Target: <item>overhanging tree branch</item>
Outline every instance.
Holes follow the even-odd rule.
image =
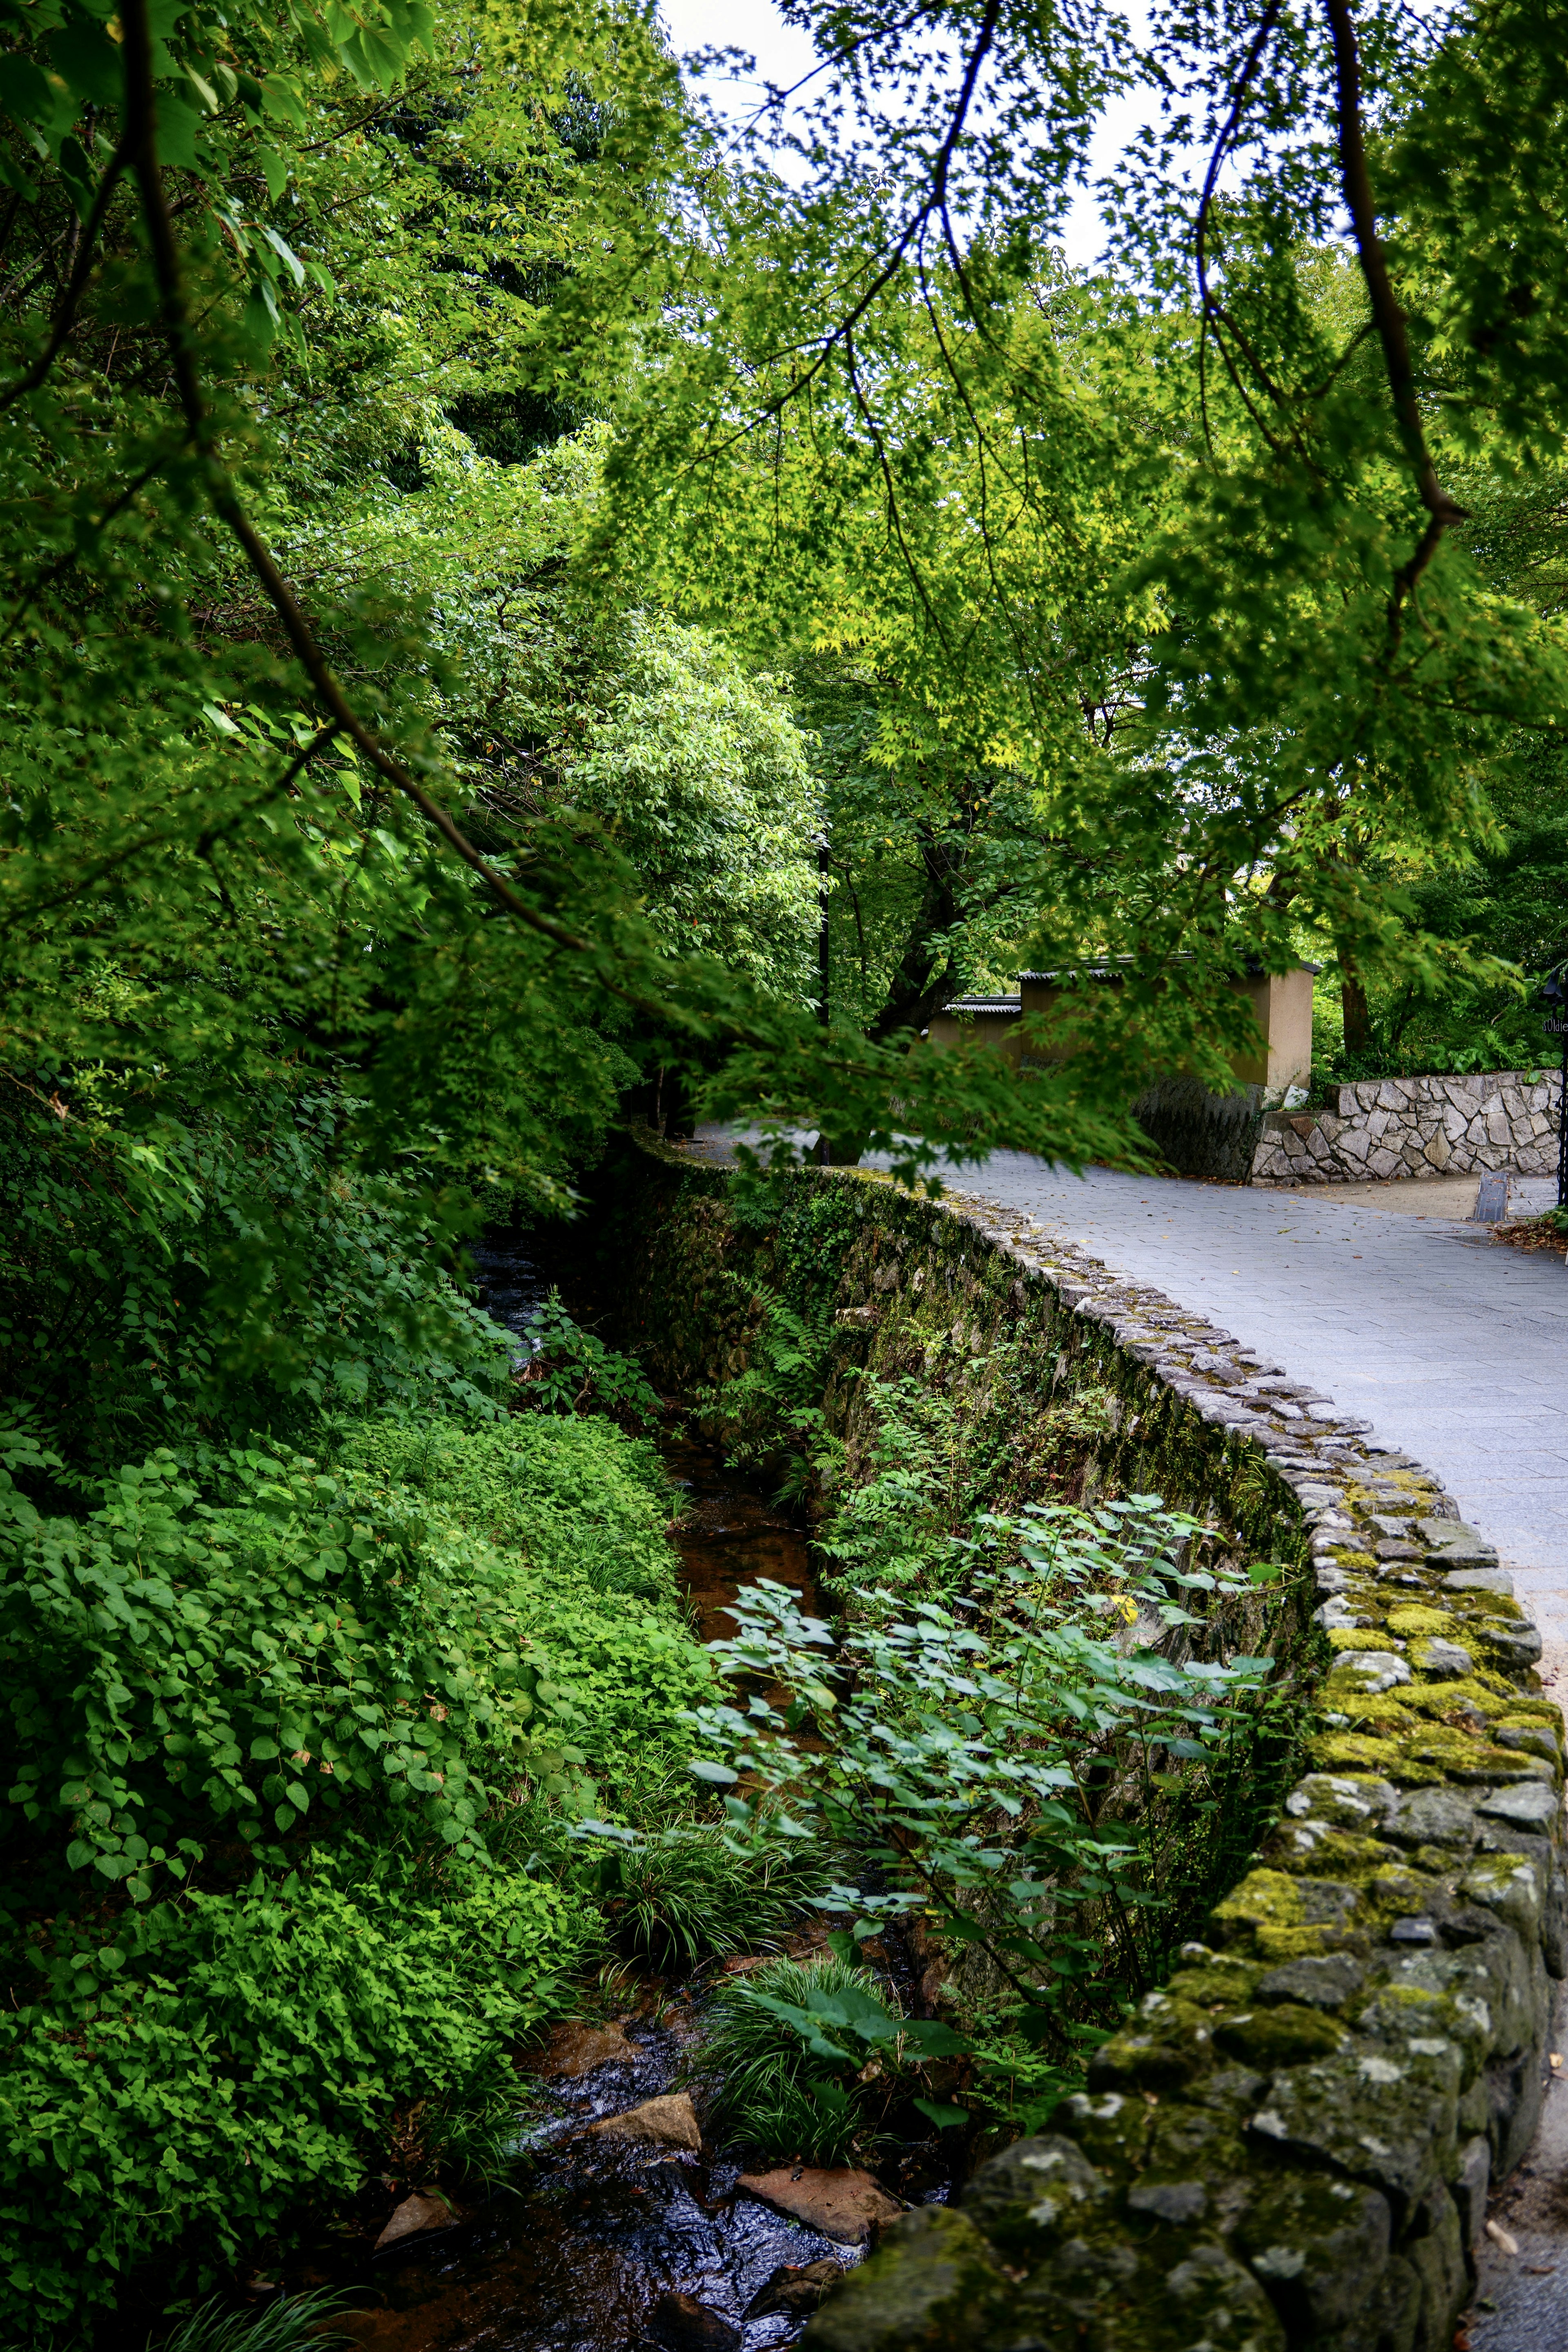
[[[1428,520],[1415,553],[1396,576],[1393,610],[1394,619],[1436,552],[1446,528],[1468,520],[1468,513],[1442,490],[1426,440],[1404,314],[1393,289],[1376,225],[1376,207],[1366,159],[1362,117],[1362,88],[1359,49],[1349,0],[1323,0],[1335,55],[1337,130],[1342,192],[1355,237],[1361,268],[1381,347],[1399,432]]]
[[[391,753],[353,709],[308,621],[264,541],[246,513],[229,472],[217,451],[210,412],[195,362],[177,249],[157,153],[151,34],[145,0],[126,0],[121,11],[124,37],[125,126],[121,142],[138,183],[178,399],[201,462],[209,502],[237,541],[275,613],[322,707],[378,773],[414,804],[484,884],[495,899],[524,924],[572,953],[593,955],[593,944],[527,902],[468,840],[444,808]]]

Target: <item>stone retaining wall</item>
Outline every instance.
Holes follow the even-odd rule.
[[[1427,1076],[1365,1081],[1339,1087],[1331,1107],[1315,1112],[1266,1113],[1251,1159],[1251,1181],[1261,1184],[1426,1179],[1485,1171],[1507,1171],[1521,1174],[1555,1173],[1561,1075],[1510,1071],[1468,1076]]]
[[[1201,1487],[1237,1523],[1294,1536],[1299,1607],[1310,1612],[1322,1659],[1308,1770],[1251,1864],[1129,2027],[1093,2055],[1087,2089],[1058,2110],[1052,2131],[989,2157],[951,2209],[910,2210],[815,2317],[804,2340],[817,2352],[1446,2352],[1465,2301],[1489,2185],[1520,2160],[1541,2112],[1553,1978],[1568,1968],[1561,1838],[1562,1716],[1534,1685],[1540,1643],[1490,1547],[1421,1465],[1196,1315],[987,1202],[914,1202],[877,1180],[840,1171],[795,1181],[847,1186],[867,1242],[845,1256],[843,1314],[869,1332],[939,1265],[971,1349],[1003,1322],[1099,1370],[1122,1400],[1121,1441],[1151,1465],[1176,1465],[1191,1507]],[[645,1236],[632,1292],[696,1231],[719,1265],[725,1176],[662,1154],[626,1231]],[[699,1280],[679,1300],[694,1344],[716,1327]]]

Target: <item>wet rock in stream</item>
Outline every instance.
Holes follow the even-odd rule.
[[[741,2331],[690,2294],[672,2293],[661,2297],[649,2314],[646,2328],[647,2337],[663,2352],[738,2352],[742,2341]]]
[[[629,2041],[619,2024],[596,2026],[573,2020],[556,2028],[547,2049],[537,2062],[537,2072],[547,2077],[578,2079],[607,2064],[635,2064],[641,2054],[638,2045]]]
[[[449,2230],[457,2225],[462,2217],[446,2199],[437,2195],[416,2194],[404,2199],[395,2208],[375,2242],[374,2251],[379,2252],[399,2241],[437,2231]]]
[[[533,2170],[460,2226],[393,2245],[376,2261],[366,2302],[380,2304],[349,2322],[352,2340],[370,2352],[673,2352],[679,2342],[700,2352],[777,2352],[797,2342],[815,2305],[808,2283],[836,2278],[858,2253],[740,2189],[741,2166],[736,2155],[703,2156],[690,2093],[673,2089],[695,2039],[691,2009],[677,2000],[654,2017],[626,2019],[625,2029],[574,2026],[573,2035],[612,2032],[626,2054],[582,2074],[573,2070],[584,2042],[558,2036],[537,2065],[549,2117],[531,2133]],[[596,2128],[653,2107],[689,2116],[689,2143],[674,2149]],[[710,2333],[673,2336],[677,2315]],[[807,2281],[804,2292],[776,2292],[788,2280]],[[558,2055],[565,2062],[558,2074],[543,2073]]]
[[[652,2099],[628,2111],[602,2118],[587,2126],[587,2134],[638,2144],[700,2153],[703,2137],[689,2094],[683,2092]]]
[[[803,2266],[780,2265],[752,2299],[742,2315],[747,2320],[780,2314],[792,2318],[804,2318],[815,2311],[828,2294],[847,2274],[843,2261],[826,2258]]]
[[[737,2185],[742,2189],[843,2245],[865,2245],[902,2210],[900,2204],[867,2172],[846,2168],[819,2169],[786,2165],[759,2175],[742,2174]]]

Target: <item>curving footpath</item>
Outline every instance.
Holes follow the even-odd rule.
[[[1554,1254],[1524,1254],[1498,1243],[1485,1225],[1335,1200],[1327,1186],[1310,1196],[1089,1169],[1081,1179],[1022,1153],[1005,1153],[945,1179],[951,1192],[1024,1214],[1223,1326],[1244,1346],[1264,1352],[1423,1462],[1495,1545],[1545,1643],[1542,1681],[1568,1696],[1568,1270]],[[1530,1184],[1529,1205],[1546,1205],[1554,1187]],[[1406,1200],[1427,1188],[1399,1186]]]

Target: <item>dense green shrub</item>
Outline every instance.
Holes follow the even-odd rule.
[[[530,1415],[477,1429],[408,1420],[361,1423],[330,1467],[282,1447],[207,1453],[201,1485],[166,1449],[100,1483],[76,1517],[29,1500],[61,1492],[62,1464],[23,1433],[0,1444],[0,1758],[6,1770],[4,1960],[10,1999],[0,2032],[0,2340],[78,2342],[82,2316],[154,2256],[209,2271],[310,2201],[351,2195],[370,2171],[420,2177],[464,2162],[518,2105],[508,2047],[562,2000],[556,1982],[606,1937],[602,1852],[571,1832],[714,1685],[678,1605],[665,1483],[653,1450],[605,1421]]]
[[[227,1118],[185,1112],[79,1072],[71,1082],[72,1117],[42,1102],[37,1087],[0,1088],[0,1388],[11,1414],[37,1413],[67,1460],[99,1471],[159,1445],[232,1442],[259,1431],[302,1441],[324,1407],[371,1408],[440,1401],[466,1412],[491,1410],[507,1374],[506,1334],[464,1296],[447,1270],[451,1251],[432,1230],[433,1205],[408,1184],[340,1165],[344,1106],[327,1092],[261,1093]]]
[[[27,1955],[43,1975],[0,2020],[0,2217],[8,2242],[0,2269],[0,2331],[9,2342],[37,2342],[112,2296],[130,2271],[180,2241],[184,2257],[234,2258],[312,2195],[351,2197],[370,2168],[458,2157],[477,2124],[518,2104],[504,2046],[550,2009],[552,1970],[572,1966],[593,1938],[595,1922],[552,1886],[510,1875],[480,1880],[442,1901],[417,1901],[397,1882],[366,1894],[296,1879],[237,1898],[199,1895],[121,1916],[110,1940],[55,1927],[33,1929]],[[424,2101],[414,2133],[393,2129]]]
[[[651,1441],[626,1438],[599,1415],[583,1418],[521,1414],[468,1431],[434,1418],[403,1421],[383,1416],[355,1423],[341,1456],[383,1483],[411,1487],[499,1547],[520,1550],[533,1570],[598,1592],[626,1593],[667,1605],[673,1592],[673,1557],[667,1535],[672,1503],[666,1473]]]

